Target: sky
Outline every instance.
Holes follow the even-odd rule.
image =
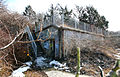
[[[84,6],[88,6],[90,5],[97,9],[97,10],[100,15],[104,15],[109,22],[109,26],[108,30],[111,31],[120,31],[120,20],[119,22],[120,18],[119,20],[120,16],[120,0],[7,0],[6,5],[7,3],[8,8],[13,11],[17,11],[17,12],[21,13],[26,9],[24,8],[28,5],[31,5],[34,11],[39,13],[40,12],[44,12],[48,11],[48,9],[52,3],[53,4],[56,5],[58,3],[62,5],[63,6],[67,5],[69,9],[75,9],[75,5]]]

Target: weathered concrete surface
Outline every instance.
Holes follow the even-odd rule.
[[[104,40],[104,37],[98,35],[83,33],[74,31],[64,30],[64,39],[63,37],[64,41],[64,49],[65,53],[64,51],[64,56],[68,56],[67,55],[72,53],[73,49],[76,47],[80,47],[80,48],[88,46],[88,44],[89,44],[93,41],[100,41]]]
[[[49,77],[75,77],[75,75],[71,73],[68,73],[60,71],[54,70],[50,70],[52,71],[45,71],[45,72],[48,76]],[[78,77],[91,77],[93,76],[81,75]]]

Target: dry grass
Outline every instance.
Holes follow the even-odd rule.
[[[12,71],[12,70],[11,66],[7,64],[6,66],[6,62],[5,64],[1,59],[0,61],[0,77],[6,77],[10,76],[10,75]]]
[[[114,56],[112,55],[117,53],[115,50],[114,45],[116,45],[111,42],[113,41],[106,39],[108,40],[101,41],[97,41],[87,42],[86,47],[81,48],[81,66],[85,67],[82,69],[81,68],[81,73],[84,74],[91,75],[95,75],[95,77],[99,77],[98,74],[99,76],[100,72],[98,68],[98,66],[102,66],[101,67],[104,71],[106,73],[110,72],[108,71],[112,69],[114,64],[115,64],[115,60],[116,60]],[[76,55],[75,51],[76,53],[76,48],[74,48],[73,50],[74,54],[73,52],[70,57],[69,57],[67,61],[69,66],[71,66],[74,73],[76,70],[77,69],[73,67],[76,67],[77,63],[76,65]],[[117,41],[116,43],[118,43]]]

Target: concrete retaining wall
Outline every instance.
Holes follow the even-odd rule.
[[[104,40],[104,37],[103,36],[91,34],[79,32],[76,31],[64,30],[64,39],[63,37],[64,41],[64,56],[68,56],[66,55],[71,54],[75,46],[76,47],[80,47],[80,48],[88,46],[89,43],[95,40],[96,41],[100,41]]]

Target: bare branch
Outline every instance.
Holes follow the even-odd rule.
[[[49,32],[49,37],[46,39],[45,40],[39,39],[34,40],[30,41],[17,41],[17,43],[30,43],[38,41],[44,42],[50,39],[51,35],[51,32]]]
[[[49,38],[48,38],[44,40],[41,39],[29,41],[17,41],[17,43],[30,43],[39,41],[44,42],[50,39],[50,35]]]
[[[13,50],[13,55],[17,65],[17,60],[15,54],[14,50],[15,52],[14,47],[15,49],[14,44],[12,44]],[[10,33],[7,27],[5,26],[7,25],[4,25],[9,35],[11,42],[12,40],[12,38]]]
[[[3,58],[3,60],[7,63],[5,64],[10,65],[11,68],[12,66],[12,64],[9,64],[6,60],[5,58],[9,55],[7,53]],[[11,70],[13,71],[12,67]]]
[[[9,46],[13,44],[16,40],[23,32],[23,31],[19,33],[9,44],[1,48],[0,49],[1,50],[8,48]]]
[[[103,70],[99,65],[98,68],[99,68],[101,73],[100,72],[101,76],[101,77],[105,77],[105,75]]]
[[[38,40],[42,31],[42,25],[41,23],[40,29],[39,36],[38,34],[37,40]]]

